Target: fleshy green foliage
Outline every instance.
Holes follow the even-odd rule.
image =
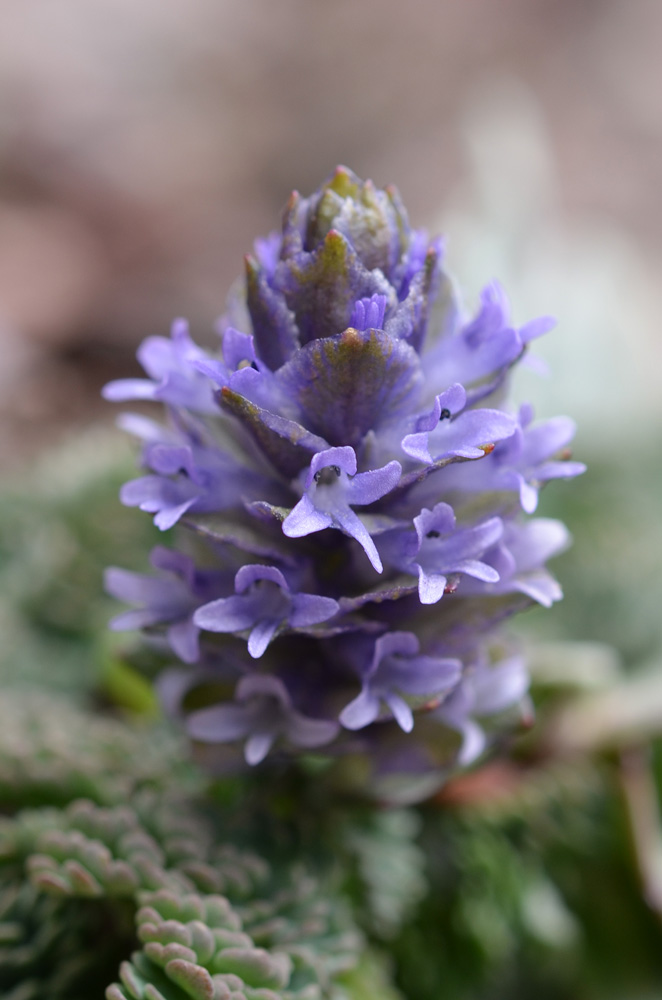
[[[21,878],[17,869],[13,878],[4,871],[0,879],[0,995],[7,1000],[87,1000],[100,995],[103,983],[110,981],[116,972],[120,956],[132,947],[134,931],[131,911],[121,906],[110,907],[103,901],[85,901],[59,898],[45,893]]]
[[[353,929],[346,907],[323,892],[321,885],[298,868],[276,876],[264,861],[231,845],[219,848],[209,823],[197,814],[193,803],[147,792],[135,796],[134,806],[101,807],[85,799],[62,809],[24,810],[0,827],[0,879],[4,873],[2,935],[8,949],[0,966],[12,989],[34,978],[34,966],[51,963],[50,989],[59,997],[55,984],[72,978],[70,972],[60,970],[61,945],[51,946],[61,936],[75,955],[77,940],[82,957],[88,953],[78,930],[90,925],[81,908],[85,899],[104,925],[117,926],[129,912],[136,911],[136,935],[144,947],[121,965],[120,983],[108,988],[108,1000],[181,1000],[185,997],[242,1000],[314,1000],[332,996],[334,977],[355,966],[362,940]],[[30,883],[20,883],[23,866]],[[126,927],[118,943],[126,942]]]
[[[132,963],[124,963],[120,972],[122,986],[113,985],[107,991],[108,1000],[142,1000],[149,997],[148,984],[154,984],[167,999],[178,1000],[182,994],[197,1000],[224,1000],[231,997],[242,1000],[276,1000],[277,993],[289,985],[294,965],[287,953],[257,948],[249,935],[241,931],[241,921],[225,897],[211,895],[204,897],[193,894],[179,895],[163,890],[157,893],[142,896],[142,906],[137,915],[138,937],[144,942],[142,952],[133,956]],[[300,991],[286,991],[288,996],[305,995]],[[307,990],[308,995],[321,995],[319,990]]]

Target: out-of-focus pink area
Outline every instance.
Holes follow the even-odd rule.
[[[311,191],[338,161],[381,184],[396,181],[417,225],[445,221],[460,243],[485,206],[504,204],[498,185],[505,147],[495,144],[492,176],[490,134],[505,136],[516,165],[518,136],[499,129],[500,114],[512,124],[503,102],[490,113],[489,92],[506,81],[527,94],[544,127],[541,156],[554,176],[553,225],[578,217],[600,219],[605,231],[633,249],[634,286],[619,288],[619,296],[647,296],[649,277],[662,255],[662,113],[662,6],[655,0],[385,0],[80,0],[5,0],[0,43],[0,463],[5,466],[51,442],[67,428],[108,413],[97,392],[105,380],[135,370],[132,355],[140,338],[167,331],[172,316],[188,315],[197,339],[205,340],[254,237],[271,229],[291,187]],[[624,349],[660,352],[651,328],[624,320]],[[514,233],[514,249],[503,269],[512,272],[523,244]],[[472,149],[483,135],[479,170],[471,167]],[[466,194],[472,168],[475,182],[494,190]],[[475,130],[475,107],[483,108],[484,131]],[[632,315],[650,316],[653,308],[636,306]],[[485,258],[498,270],[501,250]],[[443,204],[457,207],[444,217]]]

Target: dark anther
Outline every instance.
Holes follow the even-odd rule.
[[[314,474],[314,479],[317,484],[324,485],[331,485],[335,478],[339,478],[341,474],[340,468],[336,465],[331,465],[319,470]]]
[[[451,411],[447,408],[443,408],[440,413],[439,421],[440,420],[441,421],[445,419],[450,419],[451,415]]]
[[[440,536],[440,532],[434,529],[428,531],[426,535],[427,538],[439,538]]]

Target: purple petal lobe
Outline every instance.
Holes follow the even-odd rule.
[[[458,560],[455,566],[455,571],[464,573],[477,579],[487,582],[497,582],[499,579],[499,573],[492,567],[483,562],[473,559]]]
[[[403,731],[408,733],[412,731],[414,726],[414,717],[411,709],[403,699],[397,695],[388,692],[384,697],[385,702],[392,711],[394,719]]]
[[[348,502],[352,504],[365,505],[373,503],[393,490],[398,484],[402,470],[399,462],[391,461],[384,467],[357,474],[349,483],[347,493]]]
[[[102,388],[102,396],[107,400],[114,402],[126,401],[135,399],[144,400],[153,400],[156,388],[155,382],[145,379],[121,379],[109,382]]]
[[[332,447],[316,454],[312,459],[310,469],[305,480],[305,488],[310,487],[319,472],[323,469],[336,466],[343,472],[350,476],[355,476],[357,469],[356,455],[354,449],[348,446],[342,447]]]
[[[366,553],[374,569],[380,574],[383,570],[383,566],[374,542],[372,538],[358,516],[349,507],[338,510],[334,519],[344,533],[358,541]]]
[[[357,697],[344,708],[339,717],[341,724],[346,728],[352,730],[358,730],[375,721],[379,714],[380,703],[378,698],[366,687]]]
[[[111,619],[107,626],[113,631],[130,631],[147,627],[161,623],[164,619],[158,610],[144,608],[127,611]]]
[[[551,316],[543,316],[525,323],[518,331],[523,343],[527,343],[545,334],[555,328],[557,324],[557,320]]]
[[[194,367],[218,386],[224,386],[229,382],[230,374],[226,365],[217,360],[207,359],[195,361]]]
[[[525,481],[522,476],[518,476],[519,482],[519,488],[520,502],[523,510],[529,514],[535,512],[538,502],[538,490]]]
[[[336,721],[306,717],[296,711],[292,711],[288,721],[287,734],[291,742],[297,746],[305,748],[315,748],[327,744],[336,737],[340,726]]]
[[[162,531],[170,530],[193,505],[196,500],[192,499],[173,507],[163,509],[157,513],[154,519],[154,525]]]
[[[458,754],[458,763],[462,766],[468,766],[478,759],[485,749],[486,743],[486,736],[481,726],[473,720],[468,719],[461,725],[460,730],[462,738],[462,743],[461,748]]]
[[[249,722],[244,708],[238,704],[215,705],[192,713],[187,720],[187,730],[192,739],[204,742],[230,742],[245,737],[249,731]]]
[[[272,639],[279,625],[278,621],[264,619],[257,622],[250,634],[248,642],[248,652],[254,658],[258,658],[263,655]]]
[[[272,565],[250,564],[241,567],[237,572],[235,578],[235,589],[237,594],[241,594],[246,590],[254,583],[261,580],[267,580],[276,584],[284,590],[289,592],[289,588],[286,580],[281,571]]]
[[[305,494],[283,522],[283,533],[289,537],[300,537],[331,527],[334,519],[328,514],[317,509],[309,497]]]
[[[441,574],[427,573],[423,568],[419,567],[419,585],[418,592],[421,603],[427,605],[436,603],[443,597],[447,581],[447,577]]]
[[[244,750],[246,762],[252,766],[256,765],[264,760],[272,746],[275,740],[275,733],[260,732],[250,736],[246,742]]]
[[[369,675],[375,673],[381,660],[387,656],[395,654],[403,654],[411,657],[419,652],[420,644],[418,639],[412,632],[389,632],[377,639],[371,664],[368,673]]]
[[[200,628],[208,631],[224,633],[242,631],[252,627],[256,620],[257,612],[253,603],[247,600],[244,596],[235,595],[229,597],[213,601],[197,609],[193,617],[194,623]]]
[[[309,594],[296,594],[292,600],[292,611],[289,618],[290,625],[294,628],[302,628],[326,621],[340,610],[337,602],[330,598]]]
[[[237,699],[245,702],[252,698],[261,696],[273,699],[282,707],[290,708],[290,698],[285,684],[277,676],[251,673],[241,678],[237,685],[236,694]]]
[[[564,596],[559,584],[545,568],[523,573],[517,576],[513,582],[513,588],[526,595],[544,607],[550,607]]]
[[[186,663],[195,663],[199,658],[200,653],[199,644],[199,630],[190,619],[172,625],[168,630],[168,640],[170,645],[173,650],[182,661]]]
[[[241,332],[229,326],[223,334],[223,355],[225,363],[231,371],[238,369],[242,363],[252,364],[256,359],[254,338],[250,335]]]

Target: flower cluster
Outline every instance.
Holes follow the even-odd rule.
[[[124,485],[121,500],[151,513],[160,530],[182,525],[188,553],[157,548],[153,554],[154,578],[111,568],[106,584],[113,595],[139,607],[114,620],[114,628],[144,627],[189,666],[169,668],[160,680],[163,700],[197,742],[243,745],[246,761],[255,765],[273,751],[323,747],[335,753],[369,749],[383,770],[429,771],[473,760],[486,744],[481,719],[521,703],[528,687],[525,665],[501,635],[500,622],[533,602],[548,606],[562,595],[544,563],[568,543],[563,524],[533,515],[542,483],[584,471],[566,450],[575,428],[566,417],[535,423],[529,406],[514,412],[504,403],[508,374],[534,339],[555,325],[546,317],[515,327],[502,289],[495,283],[484,289],[476,315],[466,316],[442,267],[442,244],[411,228],[395,189],[379,190],[342,167],[310,198],[291,195],[280,232],[258,241],[246,260],[246,279],[219,326],[221,345],[216,353],[195,345],[183,320],[175,321],[170,339],[152,336],[139,349],[146,378],[114,381],[104,389],[108,400],[158,400],[167,411],[165,424],[134,413],[121,418],[124,427],[142,439],[144,475]]]

